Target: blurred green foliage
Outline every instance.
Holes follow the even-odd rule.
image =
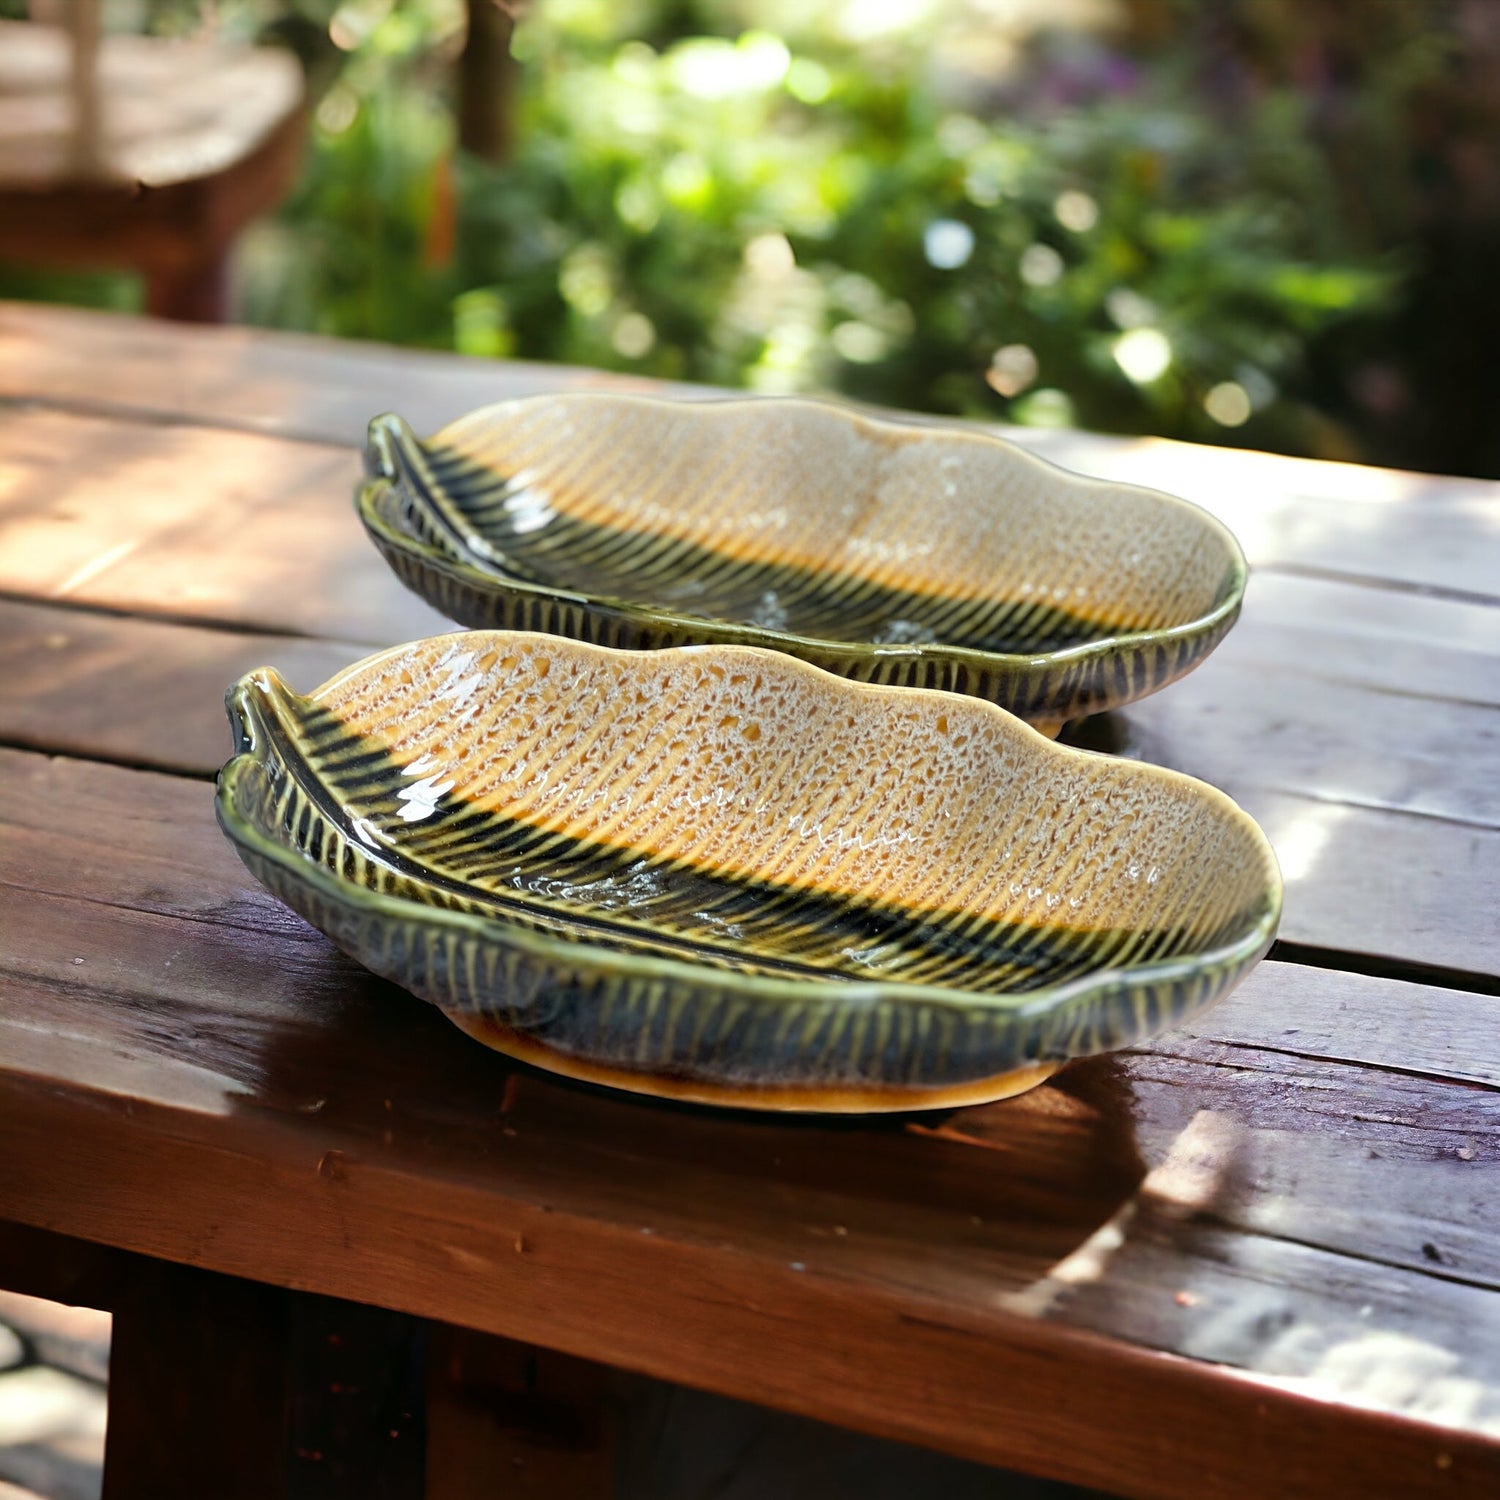
[[[223,0],[215,12],[224,30],[291,43],[306,61],[316,100],[307,169],[294,198],[243,242],[241,304],[247,321],[501,356],[565,361],[772,391],[831,391],[917,409],[1345,454],[1350,446],[1309,380],[1308,351],[1335,330],[1373,326],[1397,301],[1407,266],[1350,216],[1338,161],[1315,130],[1316,91],[1271,83],[1244,109],[1221,108],[1213,76],[1191,52],[1134,50],[1106,25],[1108,3],[997,6],[992,0],[538,0],[517,25],[517,150],[499,167],[456,151],[450,84],[465,25],[462,0]],[[176,0],[136,7],[158,31],[197,25],[202,5]],[[1439,64],[1411,43],[1390,86],[1394,97]]]

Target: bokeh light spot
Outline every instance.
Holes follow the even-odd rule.
[[[1222,426],[1233,428],[1243,425],[1251,417],[1253,408],[1249,394],[1242,385],[1235,381],[1226,381],[1213,386],[1204,398],[1204,408],[1211,419]]]
[[[996,351],[986,372],[985,381],[1001,396],[1010,398],[1018,395],[1034,383],[1039,373],[1039,364],[1034,351],[1026,344],[1009,344]]]
[[[1059,252],[1051,246],[1038,242],[1031,245],[1023,252],[1019,264],[1020,277],[1026,284],[1035,288],[1046,288],[1058,283],[1064,271],[1065,264]]]
[[[1149,384],[1164,374],[1171,364],[1173,354],[1170,342],[1158,328],[1139,327],[1122,334],[1114,343],[1113,352],[1115,360],[1127,378],[1137,385]]]
[[[622,316],[615,325],[611,338],[612,347],[623,357],[629,359],[640,359],[650,352],[656,342],[656,330],[651,321],[644,315],[638,312],[629,312]]]
[[[948,270],[956,269],[969,262],[975,247],[975,235],[969,225],[958,220],[940,219],[932,222],[924,229],[923,240],[924,254],[931,265],[939,269]]]
[[[1059,195],[1054,204],[1054,213],[1058,221],[1064,228],[1076,233],[1084,233],[1094,228],[1099,218],[1098,205],[1092,197],[1082,191],[1068,190]]]

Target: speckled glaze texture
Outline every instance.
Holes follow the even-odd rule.
[[[258,880],[362,963],[437,1005],[482,1041],[563,1073],[649,1093],[750,1107],[823,1110],[897,1109],[993,1099],[1035,1084],[1068,1058],[1132,1043],[1207,1005],[1234,985],[1269,947],[1280,911],[1280,879],[1264,836],[1226,796],[1175,772],[1056,746],[1011,716],[973,698],[853,684],[778,653],[730,645],[630,654],[537,634],[478,631],[419,642],[367,659],[305,698],[264,669],[236,683],[227,698],[238,751],[219,777],[219,821]]]
[[[402,580],[446,614],[468,626],[536,630],[628,650],[709,643],[769,646],[858,681],[960,692],[994,702],[1045,728],[1138,698],[1185,674],[1221,640],[1238,615],[1247,569],[1234,537],[1198,507],[1155,491],[1072,476],[997,438],[965,431],[880,422],[832,405],[790,399],[698,403],[592,394],[525,398],[472,413],[424,442],[393,415],[372,422],[358,509],[367,530]]]

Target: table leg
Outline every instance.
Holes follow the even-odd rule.
[[[0,1219],[0,1288],[49,1301],[108,1310],[122,1277],[122,1268],[133,1264],[137,1258],[96,1244]]]
[[[189,1268],[143,1261],[117,1298],[111,1357],[104,1500],[134,1500],[137,1496],[196,1495],[228,1500],[294,1497],[304,1500],[415,1500],[423,1494],[422,1360],[425,1325],[401,1315]]]
[[[0,1221],[0,1286],[57,1301],[104,1308],[113,1312],[104,1500],[136,1500],[142,1496],[211,1496],[219,1500],[494,1500],[599,1500],[614,1493],[627,1384],[610,1368],[509,1340],[370,1307],[214,1273]]]
[[[229,248],[225,247],[189,265],[151,271],[146,274],[146,311],[153,316],[178,321],[219,324],[229,321]]]

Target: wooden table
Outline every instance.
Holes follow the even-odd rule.
[[[1212,660],[1184,682],[1088,732],[1096,739],[1222,785],[1264,824],[1286,869],[1286,916],[1278,949],[1222,1008],[1146,1048],[1078,1064],[1019,1100],[933,1118],[818,1123],[670,1107],[567,1084],[485,1053],[433,1012],[363,973],[257,889],[213,826],[210,782],[228,747],[219,699],[233,676],[268,661],[305,689],[370,649],[444,626],[396,584],[359,531],[349,503],[365,419],[397,407],[424,430],[484,400],[560,388],[643,386],[603,375],[8,306],[0,320],[0,1218],[0,1281],[117,1309],[109,1494],[175,1493],[186,1468],[206,1495],[272,1494],[334,1458],[351,1474],[378,1449],[380,1479],[353,1493],[414,1494],[446,1445],[464,1329],[557,1353],[646,1373],[993,1463],[1135,1496],[1485,1495],[1500,1483],[1500,486],[1138,440],[1028,433],[1023,441],[1067,465],[1183,492],[1230,522],[1257,566],[1241,623]],[[329,1372],[353,1345],[385,1384],[361,1407]],[[422,1347],[431,1393],[422,1440]]]

